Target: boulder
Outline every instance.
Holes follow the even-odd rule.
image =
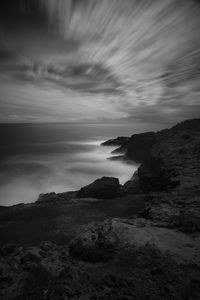
[[[77,197],[80,198],[88,198],[107,199],[112,199],[117,197],[121,195],[122,191],[121,186],[118,179],[117,178],[109,177],[103,177],[101,178],[96,180],[92,183],[80,189],[80,190]]]
[[[91,262],[98,262],[107,260],[116,252],[119,241],[117,235],[113,232],[110,224],[105,222],[104,224],[93,225],[75,238],[71,241],[70,246],[70,255],[71,255],[78,259]]]
[[[41,256],[37,252],[29,250],[30,251],[26,251],[28,252],[24,254],[21,258],[21,265],[22,265],[24,270],[31,270],[38,267],[40,265],[41,261]]]

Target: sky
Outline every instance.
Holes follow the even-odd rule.
[[[133,122],[144,123],[172,124],[186,119],[200,117],[200,44],[199,32],[200,24],[200,2],[196,0],[44,0],[2,0],[0,6],[0,123],[70,122],[129,123]]]

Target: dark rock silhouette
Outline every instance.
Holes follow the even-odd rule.
[[[132,178],[123,185],[122,189],[125,194],[138,194],[143,193],[143,192],[140,187],[138,172],[138,171],[134,173]]]
[[[138,180],[139,185],[143,192],[156,191],[160,191],[164,190],[168,187],[169,187],[171,182],[170,180],[170,176],[164,167],[162,162],[160,159],[154,158],[150,158],[144,162],[138,169],[138,173],[139,181]]]
[[[124,146],[126,143],[127,141],[128,143],[129,139],[128,137],[118,137],[115,139],[108,140],[102,143],[101,145],[104,146]]]
[[[125,154],[128,158],[133,160],[137,162],[142,162],[150,158],[151,156],[151,154],[152,148],[156,141],[156,134],[153,132],[146,132],[148,133],[137,134],[133,135],[129,140],[127,146],[126,154]]]
[[[44,204],[44,205],[48,202],[50,204],[57,204],[62,202],[69,201],[77,196],[77,191],[71,191],[73,192],[57,193],[53,192],[44,194],[40,194],[36,202],[36,204]]]
[[[199,173],[200,163],[199,157],[200,133],[200,120],[198,119],[184,121],[169,129],[156,132],[150,132],[139,134],[135,134],[123,143],[122,137],[119,138],[122,142],[121,147],[125,149],[123,157],[120,156],[121,159],[130,160],[141,163],[140,167],[138,168],[139,188],[144,192],[164,190],[168,188],[174,188],[180,185],[183,186],[194,186],[199,184],[200,172]],[[112,144],[112,140],[107,142]],[[115,149],[116,153],[119,149]]]
[[[74,239],[72,241],[70,244],[70,254],[75,257],[79,259],[94,262],[106,261],[116,252],[119,241],[117,236],[112,230],[111,226],[108,221],[107,223],[99,224],[95,226],[91,226],[84,232],[83,232]]]
[[[200,223],[198,215],[200,213],[198,201],[194,201],[199,190],[200,182],[200,154],[199,150],[200,144],[200,119],[188,120],[176,125],[170,129],[163,130],[156,133],[148,133],[133,135],[126,143],[126,152],[123,154],[125,159],[130,158],[141,163],[138,169],[136,176],[124,184],[123,188],[123,192],[129,194],[150,193],[154,192],[152,199],[159,197],[159,202],[153,203],[149,201],[149,206],[142,214],[157,223],[170,227],[175,227],[179,228],[185,232],[192,232],[199,231]],[[166,199],[166,191],[168,191],[167,204],[165,203]],[[181,204],[177,206],[177,202],[181,202],[181,199],[184,199]],[[177,214],[177,208],[179,213]]]
[[[116,197],[121,195],[121,184],[120,186],[119,181],[117,178],[109,177],[103,177],[101,178],[96,180],[92,183],[80,189],[77,196],[81,198],[85,198],[90,197],[100,199],[111,199],[116,198]]]

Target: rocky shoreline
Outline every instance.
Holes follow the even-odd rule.
[[[129,181],[122,186],[117,178],[104,177],[96,180],[89,185],[73,192],[41,194],[35,203],[17,205],[10,207],[0,207],[1,224],[0,229],[0,298],[4,300],[43,299],[152,299],[198,299],[200,295],[200,152],[200,119],[184,121],[171,128],[157,132],[149,132],[128,137],[122,137],[104,142],[101,146],[114,146],[119,147],[112,152],[123,159],[137,162],[140,166],[137,171]]]
[[[120,148],[124,148],[124,155],[125,159],[131,159],[140,162],[141,164],[132,180],[125,184],[128,193],[130,187],[131,193],[146,193],[149,197],[147,208],[143,214],[147,218],[158,220],[159,219],[167,221],[169,226],[178,226],[187,232],[200,230],[200,205],[199,201],[200,191],[199,187],[200,185],[200,119],[184,121],[170,129],[160,131],[156,133],[146,133],[132,136],[128,141],[121,143]],[[156,216],[152,211],[158,211],[161,217]]]

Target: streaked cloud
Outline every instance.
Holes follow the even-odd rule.
[[[200,50],[199,28],[200,24],[200,7],[197,1],[159,0],[148,1],[144,0],[104,0],[100,1],[88,0],[81,1],[67,0],[55,0],[25,1],[16,0],[20,4],[18,12],[22,14],[22,24],[27,24],[26,13],[31,16],[31,20],[27,27],[18,24],[15,16],[11,22],[13,30],[9,30],[6,21],[1,23],[0,80],[2,84],[6,83],[1,89],[1,105],[3,112],[1,118],[12,120],[40,120],[73,121],[92,120],[96,121],[109,120],[153,119],[157,116],[160,121],[197,116],[199,112]],[[39,25],[35,24],[36,14],[39,21]],[[18,99],[14,106],[14,96]],[[48,19],[48,26],[44,24]]]

